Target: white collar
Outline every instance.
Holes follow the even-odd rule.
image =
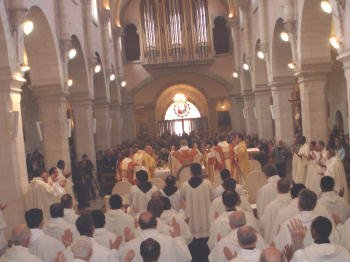
[[[40,236],[44,234],[42,229],[36,228],[32,229],[30,229],[31,233],[30,242],[31,243],[37,240]]]

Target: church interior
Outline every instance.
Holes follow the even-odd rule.
[[[349,141],[350,109],[350,0],[21,0],[0,0],[0,261],[298,261],[322,261],[329,254],[328,261],[350,261],[350,145]],[[50,249],[48,240],[34,248],[33,236],[39,237],[34,221],[39,216],[42,233],[66,247],[51,255],[43,254],[42,250]],[[66,216],[67,209],[74,209],[73,221],[66,218],[70,227],[57,224],[56,239],[50,228],[55,218]],[[111,222],[111,211],[124,210],[115,220]],[[83,231],[92,220],[95,233]],[[158,234],[149,232],[156,217]],[[134,229],[127,228],[129,218],[138,226]],[[328,236],[322,229],[331,227]],[[298,236],[304,244],[298,245]]]

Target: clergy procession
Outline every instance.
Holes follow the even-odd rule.
[[[304,136],[298,136],[290,150],[284,146],[282,141],[269,148],[272,142],[261,141],[254,137],[231,133],[222,133],[212,140],[206,140],[194,134],[150,141],[141,145],[141,140],[123,146],[123,153],[115,155],[115,176],[116,182],[111,195],[104,195],[104,204],[92,209],[94,193],[85,192],[92,200],[81,200],[79,189],[79,180],[69,172],[65,172],[65,163],[61,160],[47,172],[39,167],[34,170],[26,197],[27,211],[23,214],[25,223],[15,227],[7,239],[5,236],[6,219],[0,211],[1,241],[1,261],[124,261],[165,261],[223,261],[293,261],[330,261],[341,262],[350,261],[350,219],[349,190],[342,160],[347,156],[344,147],[339,144],[340,137],[331,137],[328,146],[323,141],[307,143]],[[94,168],[85,154],[80,166]],[[124,184],[130,185],[128,191],[117,189]],[[158,148],[157,143],[164,145],[160,150],[154,150],[152,145]],[[3,203],[0,207],[3,211],[10,203]],[[169,172],[159,184],[164,171]],[[80,201],[88,202],[88,206],[81,205]],[[89,187],[82,187],[83,191],[90,191]],[[170,141],[167,148],[163,139]],[[255,171],[260,176],[252,179]],[[265,182],[257,186],[262,177]],[[112,156],[107,152],[108,159]]]

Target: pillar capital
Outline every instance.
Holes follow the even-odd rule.
[[[69,94],[69,92],[65,90],[62,90],[61,86],[56,84],[53,85],[37,86],[32,87],[33,93],[33,94],[38,100],[39,101],[48,101],[46,102],[53,101],[66,101],[66,99]]]
[[[301,83],[306,80],[326,80],[327,78],[327,73],[330,72],[331,68],[331,64],[329,63],[321,63],[317,64],[310,64],[302,65],[300,71],[295,74],[298,78],[298,83]]]
[[[287,76],[288,77],[274,77],[270,83],[268,85],[271,89],[271,91],[288,90],[292,90],[297,83],[296,78]]]

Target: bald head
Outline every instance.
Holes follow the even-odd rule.
[[[240,211],[238,211],[230,214],[229,221],[231,229],[233,230],[240,227],[244,226],[246,223],[246,218],[244,213]]]
[[[14,245],[19,246],[28,247],[31,234],[31,233],[29,229],[26,225],[22,224],[15,227],[12,232],[12,241]]]
[[[91,257],[93,252],[92,245],[92,241],[89,237],[85,236],[80,236],[75,242],[72,246],[71,249],[75,259],[76,258],[87,261],[89,261],[90,257]]]
[[[143,213],[142,213],[139,218],[139,224],[141,229],[143,230],[155,228],[157,227],[157,222],[156,218],[151,212],[147,211]]]
[[[279,250],[274,247],[269,247],[265,249],[264,249],[261,254],[259,262],[285,262],[286,260],[284,256]]]
[[[257,235],[255,229],[250,226],[246,225],[241,227],[240,227],[237,232],[237,237],[240,245],[243,249],[254,248],[256,247]]]

